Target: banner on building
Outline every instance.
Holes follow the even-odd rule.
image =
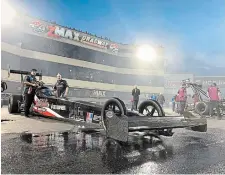
[[[75,41],[81,42],[89,45],[92,46],[108,50],[114,53],[117,53],[119,49],[118,48],[118,44],[112,43],[110,43],[102,39],[100,39],[97,37],[80,32],[55,25],[48,25],[43,23],[39,21],[33,21],[30,25],[30,26],[35,33],[46,33],[47,36],[53,38],[58,38],[56,39],[64,38]]]
[[[90,96],[91,97],[101,98],[106,97],[106,91],[96,90],[92,90]]]
[[[177,94],[178,91],[182,84],[182,80],[190,79],[191,83],[193,80],[193,74],[165,74],[164,79],[164,93],[168,95],[169,95],[173,94],[171,95]],[[188,90],[188,93],[190,93],[192,92]]]
[[[194,78],[194,82],[202,85],[204,88],[209,86],[213,84],[211,83],[216,83],[218,87],[223,88],[225,88],[225,76],[211,77],[207,76],[209,77],[205,76],[204,77],[202,76],[197,76]]]
[[[193,80],[193,74],[165,74],[164,81],[164,88],[166,89],[170,89],[179,88],[181,85],[183,80],[190,79],[191,83]]]

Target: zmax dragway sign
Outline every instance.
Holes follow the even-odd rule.
[[[119,49],[118,50],[118,45],[114,43],[109,44],[108,42],[104,41],[92,36],[72,30],[57,26],[44,24],[42,22],[38,21],[35,21],[31,23],[30,26],[35,33],[47,33],[47,36],[52,38],[56,38],[58,39],[62,37],[62,38],[66,38],[72,40],[82,42],[92,46],[110,50],[112,52],[117,53]]]
[[[110,44],[106,43],[108,42],[102,41],[94,37],[89,36],[85,35],[82,35],[81,33],[68,29],[62,28],[64,27],[55,26],[51,26],[49,32],[48,31],[48,36],[58,36],[70,39],[71,40],[79,41],[96,46],[98,46],[102,48],[108,48],[106,47]]]

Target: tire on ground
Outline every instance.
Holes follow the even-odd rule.
[[[195,111],[200,114],[204,115],[208,115],[209,113],[209,106],[207,102],[198,102],[195,107]]]
[[[21,101],[22,99],[22,95],[11,95],[9,99],[8,108],[8,112],[12,114],[13,113],[18,113],[19,112],[18,101]]]

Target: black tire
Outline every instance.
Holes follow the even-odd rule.
[[[162,108],[161,106],[157,101],[153,100],[145,100],[147,101],[143,101],[139,106],[139,113],[143,114],[143,112],[146,106],[153,106],[157,112],[158,114],[158,116],[165,117],[165,113]],[[169,135],[173,135],[172,133],[172,129],[166,129],[166,131],[168,134]],[[152,117],[154,117],[153,115]]]
[[[165,114],[162,108],[158,102],[154,100],[147,100],[145,101],[144,101],[139,105],[138,110],[139,108],[139,113],[143,114],[143,112],[146,106],[153,106],[158,113],[159,116],[165,116]]]
[[[116,97],[112,97],[118,100],[121,104],[123,107],[124,113],[126,116],[126,106],[124,102],[120,99]]]
[[[22,95],[11,95],[9,99],[8,108],[8,112],[11,114],[15,113],[19,113],[19,110],[18,101],[21,101],[22,99]]]
[[[206,102],[198,102],[195,107],[195,111],[200,114],[203,115],[208,115],[209,113],[209,104]]]

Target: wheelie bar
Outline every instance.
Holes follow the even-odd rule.
[[[175,116],[173,117],[146,117],[148,116],[142,117],[127,117],[126,115],[118,116],[111,112],[111,116],[106,118],[105,126],[107,138],[108,137],[119,141],[126,142],[128,141],[128,138],[129,132],[135,131],[152,130],[159,130],[177,128],[190,128],[195,131],[204,132],[206,132],[207,128],[207,122],[206,118],[187,118]]]

